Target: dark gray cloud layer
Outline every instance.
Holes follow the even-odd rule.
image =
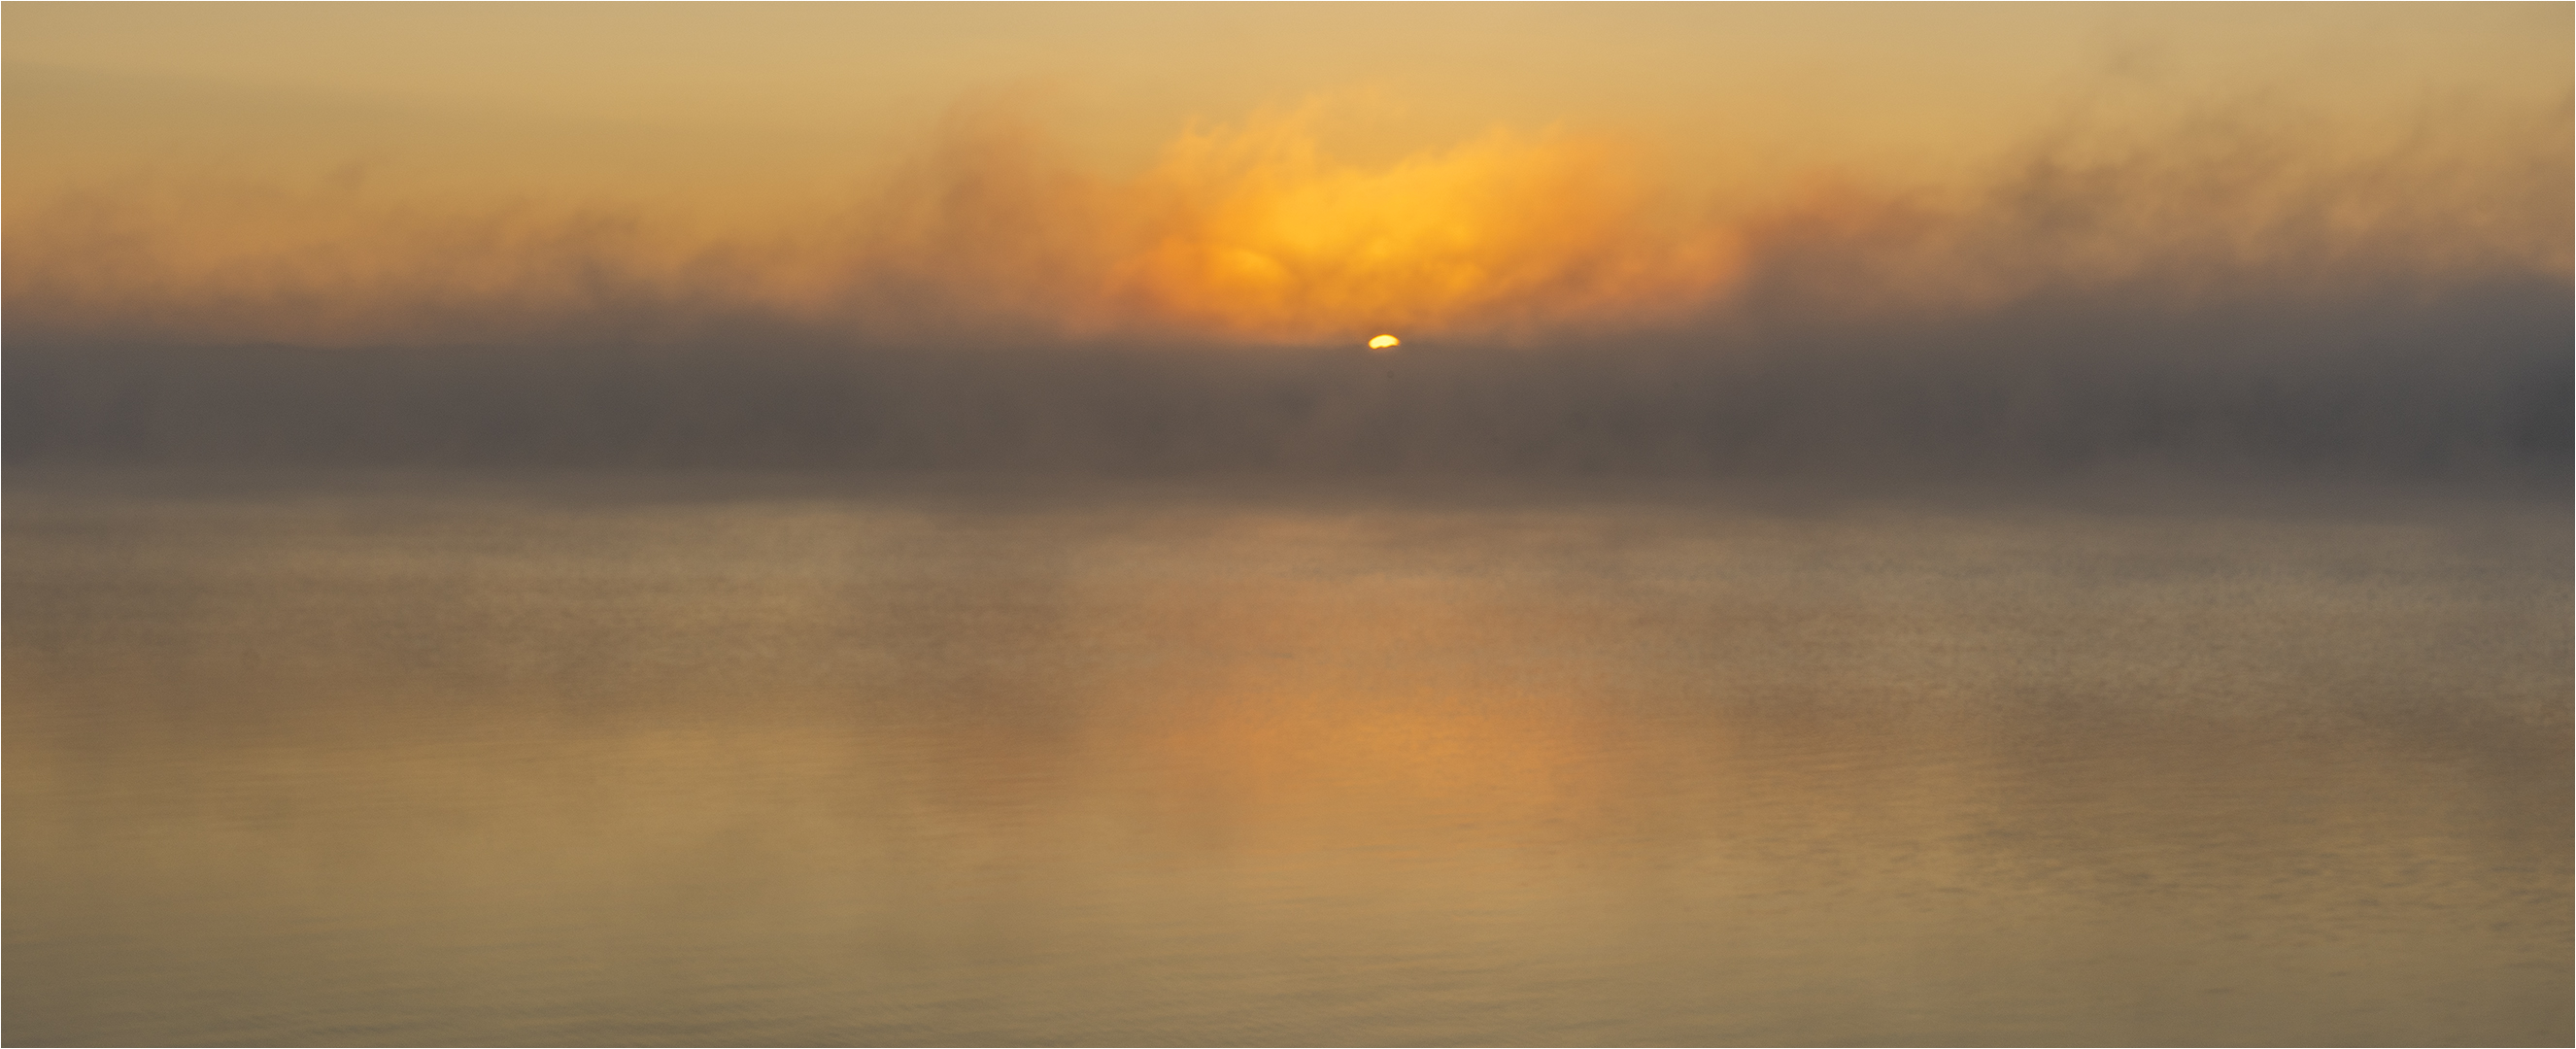
[[[2145,288],[2039,295],[1967,314],[1835,318],[1799,296],[1754,297],[1705,322],[1664,331],[1512,347],[1426,344],[1381,357],[1353,349],[976,342],[868,343],[759,320],[629,323],[544,342],[350,350],[103,343],[58,336],[13,338],[6,359],[6,455],[11,464],[279,465],[1029,471],[1086,474],[1408,474],[2042,478],[2134,463],[2229,474],[2564,479],[2570,464],[2576,295],[2554,277],[2503,277],[2432,287],[2405,283],[2331,296],[2202,296],[2185,306]]]

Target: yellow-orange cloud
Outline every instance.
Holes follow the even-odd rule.
[[[1371,170],[1332,162],[1317,146],[1308,115],[1299,115],[1183,137],[1133,190],[1146,239],[1110,270],[1108,299],[1121,314],[1254,339],[1344,337],[1390,326],[1419,331],[1492,331],[1573,323],[1648,319],[1703,301],[1734,274],[1739,256],[1724,230],[1680,223],[1657,213],[1657,192],[1634,153],[1604,140],[1495,131],[1473,141]]]
[[[919,307],[925,286],[957,311],[1043,316],[1070,335],[1144,332],[1258,342],[1351,341],[1387,328],[1485,336],[1651,321],[1705,302],[1725,286],[1741,264],[1730,229],[1684,216],[1641,151],[1603,138],[1494,130],[1471,141],[1370,167],[1335,161],[1319,144],[1320,107],[1180,135],[1149,169],[1128,180],[1103,180],[1075,170],[1008,114],[975,114],[958,120],[933,158],[843,225],[839,286],[859,291],[842,305],[875,316]],[[902,303],[870,298],[886,274],[908,290]]]
[[[1500,341],[1655,324],[1722,305],[1749,281],[1834,308],[1983,308],[2045,287],[2340,286],[2386,274],[2567,271],[2564,113],[2490,115],[2488,124],[2356,144],[2267,119],[2154,131],[2107,127],[2093,143],[2006,160],[1984,184],[1920,187],[1898,172],[1853,172],[1693,201],[1638,146],[1601,137],[1503,130],[1370,166],[1335,160],[1320,143],[1317,106],[1181,135],[1137,175],[1109,179],[1082,169],[1008,112],[965,110],[923,159],[843,201],[613,200],[579,186],[537,187],[503,200],[349,172],[290,178],[141,175],[46,192],[13,185],[6,226],[6,304],[13,329],[339,344],[481,339],[753,314],[865,335],[976,333],[1354,345],[1379,331]]]

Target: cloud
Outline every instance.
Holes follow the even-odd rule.
[[[1318,146],[1312,110],[1183,137],[1136,186],[1147,242],[1112,268],[1109,301],[1127,315],[1234,336],[1289,340],[1351,339],[1389,328],[1453,335],[1523,334],[1580,325],[1654,323],[1725,290],[1740,264],[1733,231],[1675,211],[1641,150],[1603,139],[1494,130],[1481,138],[1370,170],[1332,162]]]
[[[2056,290],[2123,286],[2165,294],[2330,294],[2362,284],[2569,271],[2567,115],[2455,107],[2390,130],[2334,127],[2252,103],[2207,106],[2158,128],[2070,119],[1967,183],[1931,184],[1900,171],[1831,170],[1698,196],[1644,144],[1566,132],[1501,129],[1371,166],[1338,161],[1326,147],[1332,108],[1318,103],[1180,134],[1144,171],[1118,178],[1083,169],[1010,103],[962,105],[925,149],[839,201],[784,201],[765,212],[736,203],[596,199],[568,186],[484,198],[406,185],[398,173],[319,172],[299,181],[142,173],[13,202],[7,232],[9,319],[23,331],[110,332],[211,341],[360,344],[531,339],[757,314],[869,338],[957,335],[1292,344],[1357,340],[1380,331],[1522,345],[1585,334],[1665,327],[1751,305],[1819,311],[1973,311]]]
[[[1894,193],[1881,184],[1829,181],[1755,219],[1748,232],[1755,297],[1817,308],[1951,316],[1997,309],[2018,301],[2117,291],[2177,308],[2224,300],[2310,301],[2372,296],[2534,275],[2563,279],[2570,273],[2570,122],[2564,105],[2534,111],[2460,105],[2434,108],[2386,127],[2355,128],[2290,108],[2240,100],[2197,107],[2152,125],[2090,121],[2077,114],[1992,162],[1978,180],[1939,190]]]

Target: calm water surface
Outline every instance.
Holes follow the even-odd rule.
[[[2569,520],[2563,503],[2432,504],[2364,513],[1765,508],[1698,499],[1293,497],[1163,489],[990,496],[413,481],[180,489],[18,474],[6,508],[6,1019],[11,1044],[893,1044],[2566,1043],[2570,1040]]]

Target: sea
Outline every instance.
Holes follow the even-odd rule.
[[[491,473],[246,473],[12,469],[5,497],[5,1000],[0,1037],[15,1045],[2568,1045],[2571,1020],[2571,514],[2565,492],[1998,491],[1877,497],[1666,482],[1317,481]]]

